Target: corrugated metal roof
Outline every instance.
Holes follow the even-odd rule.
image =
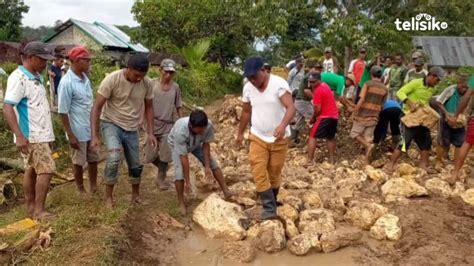
[[[424,51],[428,58],[428,63],[431,65],[451,67],[474,66],[474,37],[461,37],[439,36],[413,36],[413,42],[415,47]]]
[[[149,52],[149,50],[145,47],[139,43],[135,43],[135,44],[131,42],[131,38],[128,35],[118,28],[116,26],[99,22],[95,22],[94,24],[104,29],[109,33],[135,51],[140,52]]]
[[[126,49],[130,49],[137,52],[150,52],[147,48],[140,44],[136,44],[132,43],[129,36],[115,26],[102,23],[99,22],[89,23],[74,19],[69,19],[69,20],[55,29],[55,33],[48,37],[43,41],[47,42],[52,39],[60,33],[65,30],[70,26],[74,24],[83,31],[90,37],[96,41],[99,45],[107,47],[114,47]]]

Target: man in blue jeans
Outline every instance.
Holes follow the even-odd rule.
[[[224,178],[223,173],[218,164],[211,156],[210,149],[210,143],[214,141],[214,128],[207,116],[206,113],[200,110],[196,110],[191,113],[189,117],[185,117],[177,120],[170,132],[168,138],[168,142],[172,155],[172,159],[175,169],[175,185],[177,192],[180,210],[183,215],[186,215],[186,205],[184,199],[184,190],[188,193],[191,191],[190,180],[190,166],[188,154],[191,153],[202,163],[205,168],[205,172],[207,177],[213,176],[216,180],[223,191],[225,198],[229,198],[233,195],[226,185]]]
[[[114,206],[113,193],[113,189],[118,180],[118,170],[121,159],[121,150],[123,149],[129,172],[129,180],[132,186],[132,203],[140,203],[139,194],[139,187],[143,167],[140,162],[139,157],[139,143],[138,130],[140,119],[144,106],[147,125],[147,137],[151,142],[153,146],[157,147],[157,141],[153,133],[153,92],[150,79],[146,76],[149,66],[149,60],[145,54],[135,54],[130,57],[127,64],[127,68],[115,71],[107,76],[102,82],[97,93],[96,100],[92,109],[91,124],[92,138],[90,144],[92,150],[97,150],[99,146],[97,125],[100,116],[102,134],[107,148],[108,156],[104,174],[106,185],[106,204],[109,208]]]

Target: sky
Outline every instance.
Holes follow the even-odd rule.
[[[97,21],[109,24],[136,26],[139,24],[133,19],[133,15],[129,12],[135,0],[24,0],[25,4],[30,7],[28,13],[24,15],[22,22],[23,26],[37,27],[42,26],[53,26],[56,20],[60,20],[64,22],[70,18],[73,18],[87,22],[93,22]]]

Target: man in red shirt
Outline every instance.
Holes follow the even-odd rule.
[[[313,85],[313,100],[314,112],[310,122],[313,126],[311,130],[308,148],[308,165],[312,164],[314,159],[314,154],[316,147],[316,139],[326,139],[327,146],[329,154],[329,160],[332,164],[335,162],[334,157],[336,149],[336,142],[335,137],[337,130],[338,118],[339,114],[334,95],[330,87],[326,83],[322,82],[320,73],[311,73],[308,79]]]
[[[359,83],[364,72],[366,64],[365,57],[366,59],[366,52],[365,48],[361,48],[359,52],[359,56],[358,58],[351,61],[348,71],[349,74],[353,74],[355,78],[355,82],[356,86],[360,84]]]

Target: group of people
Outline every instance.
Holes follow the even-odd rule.
[[[365,148],[368,163],[376,144],[384,140],[390,124],[394,151],[386,171],[391,171],[401,154],[414,140],[420,149],[421,160],[420,167],[427,169],[431,142],[430,130],[422,126],[412,127],[400,126],[400,117],[432,101],[442,115],[439,130],[439,140],[446,152],[450,144],[460,147],[453,176],[457,175],[468,152],[474,142],[474,119],[470,119],[467,131],[458,122],[458,118],[468,105],[471,93],[466,77],[460,77],[458,84],[447,88],[440,96],[433,99],[434,87],[445,74],[440,67],[432,67],[427,71],[419,70],[420,60],[416,57],[412,68],[402,69],[401,56],[394,57],[395,65],[383,65],[379,54],[373,61],[365,62],[365,49],[360,50],[359,58],[352,62],[347,77],[337,75],[338,66],[328,47],[323,64],[315,63],[305,70],[303,58],[296,58],[288,81],[271,73],[271,67],[258,57],[251,57],[245,61],[244,70],[245,82],[242,95],[243,106],[235,142],[241,147],[245,129],[250,125],[249,159],[251,170],[263,208],[262,219],[276,219],[277,199],[281,182],[281,174],[288,148],[299,144],[299,134],[309,119],[308,165],[313,163],[317,139],[326,139],[330,162],[336,161],[336,136],[340,111],[337,101],[342,104],[353,121],[350,135]],[[187,117],[183,117],[180,87],[172,80],[176,72],[176,63],[170,59],[162,60],[160,67],[160,78],[148,79],[149,60],[145,54],[130,55],[125,68],[108,74],[101,83],[94,100],[92,86],[88,76],[92,56],[86,48],[78,46],[69,51],[70,69],[62,77],[58,85],[58,112],[71,147],[71,158],[76,185],[79,192],[86,192],[83,182],[83,168],[87,164],[90,192],[97,191],[97,165],[100,160],[99,130],[106,148],[107,158],[104,173],[107,207],[114,207],[113,191],[118,178],[122,152],[127,163],[133,203],[140,203],[140,186],[143,167],[140,155],[139,130],[145,130],[146,163],[151,163],[157,167],[156,184],[162,190],[169,189],[165,181],[170,162],[174,164],[174,183],[181,212],[187,214],[185,194],[191,190],[189,153],[195,156],[204,167],[206,176],[216,179],[227,200],[234,196],[226,185],[223,173],[217,161],[211,155],[210,143],[214,141],[214,127],[204,111],[195,110]],[[31,42],[24,47],[23,62],[9,77],[4,102],[4,115],[15,137],[15,142],[25,162],[24,190],[29,215],[37,219],[47,218],[53,215],[45,209],[45,201],[55,166],[50,145],[55,140],[51,111],[41,73],[46,67],[47,61],[55,59],[41,42]],[[469,85],[474,88],[472,76]]]
[[[209,143],[214,140],[214,129],[205,112],[199,110],[193,111],[189,117],[183,117],[181,110],[182,105],[180,88],[173,80],[176,70],[176,63],[170,59],[162,60],[160,68],[160,79],[148,79],[149,61],[146,54],[135,54],[130,56],[126,67],[108,74],[101,83],[94,100],[92,86],[88,77],[92,55],[85,47],[78,46],[70,50],[67,57],[70,62],[70,69],[61,77],[57,89],[57,110],[71,148],[70,154],[75,182],[79,192],[84,193],[83,168],[87,164],[89,180],[89,190],[92,194],[97,191],[97,166],[100,159],[99,130],[106,147],[107,159],[104,172],[106,204],[109,208],[114,206],[113,190],[118,181],[120,164],[123,152],[128,168],[128,175],[132,190],[132,203],[140,203],[140,186],[143,167],[140,157],[139,130],[143,128],[146,133],[146,143],[153,156],[148,156],[150,162],[158,168],[156,183],[161,190],[169,189],[165,181],[169,163],[173,162],[175,170],[174,178],[181,212],[186,214],[186,204],[183,192],[190,190],[190,170],[188,154],[193,154],[204,165],[206,174],[215,178],[228,198],[232,195],[225,183],[223,174],[218,164],[211,156]],[[55,139],[52,120],[52,114],[41,72],[46,68],[48,61],[56,60],[42,42],[30,42],[24,47],[22,63],[8,78],[4,104],[4,116],[15,137],[15,142],[24,160],[25,172],[23,183],[28,214],[35,219],[44,219],[54,215],[45,209],[45,203],[52,176],[55,172],[55,163],[52,156],[51,146]],[[175,123],[175,113],[179,118]]]

